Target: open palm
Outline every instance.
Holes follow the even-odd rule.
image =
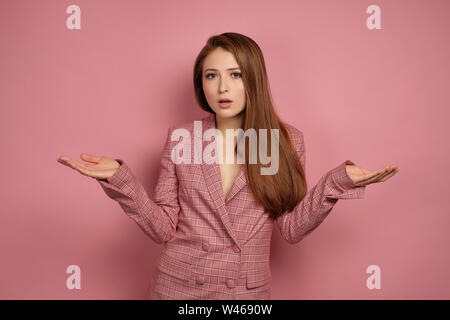
[[[79,157],[89,163],[81,163],[75,160],[70,159],[66,157],[62,156],[57,159],[58,162],[80,172],[81,174],[97,179],[103,180],[108,178],[112,176],[120,166],[119,162],[113,159],[107,157],[90,155],[91,154],[82,153]]]
[[[355,165],[346,165],[346,171],[349,176],[352,180],[357,186],[364,186],[373,183],[380,182],[384,182],[395,174],[399,171],[398,167],[395,165],[390,165],[378,170],[373,170],[365,169]]]

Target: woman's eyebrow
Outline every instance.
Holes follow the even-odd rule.
[[[209,70],[214,71],[219,71],[216,69],[212,68],[207,68],[209,69],[205,69],[204,73],[205,72]],[[235,67],[233,68],[229,68],[225,70],[230,70],[241,69],[239,67]]]

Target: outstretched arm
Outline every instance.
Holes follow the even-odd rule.
[[[287,212],[276,220],[282,236],[289,243],[294,244],[299,242],[320,225],[330,212],[339,199],[360,199],[364,198],[365,192],[365,187],[367,184],[386,180],[396,172],[395,166],[391,166],[376,171],[366,170],[356,166],[354,162],[346,160],[337,167],[331,170],[321,177],[315,186],[310,189],[300,203],[291,212]],[[304,169],[306,157],[304,140],[302,132],[294,127],[294,132],[290,132],[292,140],[301,163]]]
[[[107,195],[114,200],[117,201],[127,215],[136,222],[143,231],[153,240],[157,243],[161,243],[169,241],[173,236],[176,231],[180,209],[178,198],[178,179],[176,174],[175,165],[170,159],[171,147],[171,143],[170,139],[172,130],[169,128],[161,160],[161,169],[152,199],[149,198],[144,188],[137,177],[133,174],[123,159],[116,159],[121,165],[114,175],[109,178],[105,181],[99,179],[98,181]]]

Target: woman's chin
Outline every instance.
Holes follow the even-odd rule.
[[[225,109],[216,110],[212,110],[215,112],[216,116],[224,119],[227,118],[233,118],[237,116],[242,116],[245,114],[241,111],[237,111],[233,109],[229,108],[223,108]]]

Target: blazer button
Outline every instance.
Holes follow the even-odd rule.
[[[198,284],[204,284],[206,279],[205,278],[203,275],[199,275],[196,280]]]
[[[202,249],[205,251],[209,251],[210,247],[209,247],[208,243],[204,242],[202,244]]]
[[[237,246],[233,246],[232,248],[235,253],[236,253],[240,252],[240,250]]]
[[[235,283],[234,280],[230,279],[228,280],[227,281],[227,287],[229,288],[233,288],[235,287]]]

